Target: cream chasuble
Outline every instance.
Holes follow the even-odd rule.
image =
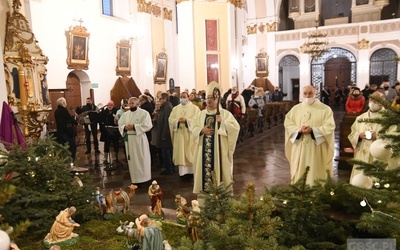
[[[178,106],[174,107],[169,117],[169,126],[171,134],[171,138],[173,146],[173,161],[174,165],[179,167],[179,175],[182,176],[186,174],[193,174],[193,167],[192,165],[193,161],[194,143],[192,137],[191,129],[193,121],[200,111],[198,107],[190,102],[185,105],[179,104]],[[186,122],[182,123],[178,122],[180,118],[185,118]]]
[[[354,122],[351,127],[351,132],[348,137],[348,138],[351,143],[354,150],[354,159],[366,162],[366,163],[370,163],[376,159],[370,154],[370,147],[374,140],[360,139],[360,133],[367,131],[370,131],[378,133],[381,128],[381,125],[376,123],[362,122],[358,122],[363,119],[374,118],[382,118],[381,111],[374,113],[368,111],[358,116]],[[363,174],[363,170],[356,169],[358,165],[354,165],[351,173],[350,180],[351,184],[353,179],[357,174]]]
[[[285,128],[285,154],[290,164],[291,183],[297,182],[305,172],[306,167],[309,166],[310,170],[307,177],[307,184],[312,185],[316,179],[327,179],[327,170],[332,175],[334,148],[334,136],[335,124],[332,111],[330,107],[322,103],[317,99],[313,104],[309,105],[304,103],[297,104],[287,113],[284,124]],[[304,124],[312,128],[314,140],[310,134],[306,135],[297,133]]]

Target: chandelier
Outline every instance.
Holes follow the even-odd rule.
[[[308,32],[307,37],[307,42],[303,44],[301,48],[303,53],[310,54],[311,57],[314,58],[320,57],[322,53],[327,52],[330,50],[329,45],[328,47],[329,42],[326,38],[328,32],[324,31],[318,30],[319,24],[319,19],[315,19],[315,30],[311,32]]]

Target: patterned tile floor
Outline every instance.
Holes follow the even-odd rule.
[[[256,133],[252,138],[247,138],[242,142],[238,144],[234,156],[234,194],[242,194],[247,183],[251,182],[255,183],[257,196],[263,194],[266,187],[271,187],[278,184],[288,184],[290,179],[289,174],[289,165],[284,153],[284,128],[282,123],[278,123],[278,125],[264,130],[263,133]],[[89,155],[84,154],[86,149],[83,144],[78,147],[77,159],[80,165],[89,169],[86,173],[93,176],[93,183],[101,188],[101,192],[105,195],[112,189],[118,189],[122,187],[127,191],[130,183],[129,173],[124,152],[120,150],[118,157],[122,164],[114,171],[105,171],[103,163],[105,156],[102,154],[97,155],[93,154]],[[176,195],[179,194],[185,198],[190,206],[190,201],[197,198],[192,192],[193,181],[182,181],[177,173],[165,176],[159,174],[160,168],[156,166],[152,166],[152,179],[157,181],[160,185],[163,191],[163,207],[168,208],[172,211],[176,208],[174,200]],[[147,182],[144,186],[137,189],[135,198],[131,201],[131,205],[138,214],[145,213],[150,205],[150,201],[147,193],[147,189],[151,182]],[[335,151],[335,156],[338,156],[339,124],[344,113],[341,111],[335,111],[336,130],[335,137],[336,142]],[[350,171],[345,169],[338,169],[337,162],[334,162],[334,178],[349,178]],[[100,149],[103,153],[103,144],[100,142]],[[82,143],[84,138],[80,137]]]

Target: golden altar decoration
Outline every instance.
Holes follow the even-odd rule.
[[[45,66],[49,59],[44,55],[32,31],[26,18],[20,12],[21,4],[20,0],[13,0],[12,7],[12,12],[7,12],[5,47],[3,55],[8,104],[14,112],[19,123],[22,127],[22,134],[27,139],[38,140],[51,110],[51,106],[47,81],[47,70]]]

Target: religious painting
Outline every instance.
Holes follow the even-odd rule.
[[[88,55],[88,49],[89,33],[87,32],[85,27],[81,26],[75,26],[69,30],[68,35],[68,54],[67,61],[68,69],[84,70],[88,69],[89,62]]]
[[[167,69],[167,55],[163,52],[161,52],[157,55],[156,60],[156,66],[154,79],[155,83],[159,83],[160,84],[165,83],[166,79]]]
[[[268,55],[264,52],[260,52],[256,57],[256,76],[259,77],[266,77],[269,75],[268,66]]]
[[[117,45],[117,58],[116,75],[125,76],[130,76],[131,74],[131,46],[129,40],[121,40]]]
[[[220,83],[219,82],[219,59],[218,54],[208,54],[206,55],[207,65],[207,85],[213,81]]]

